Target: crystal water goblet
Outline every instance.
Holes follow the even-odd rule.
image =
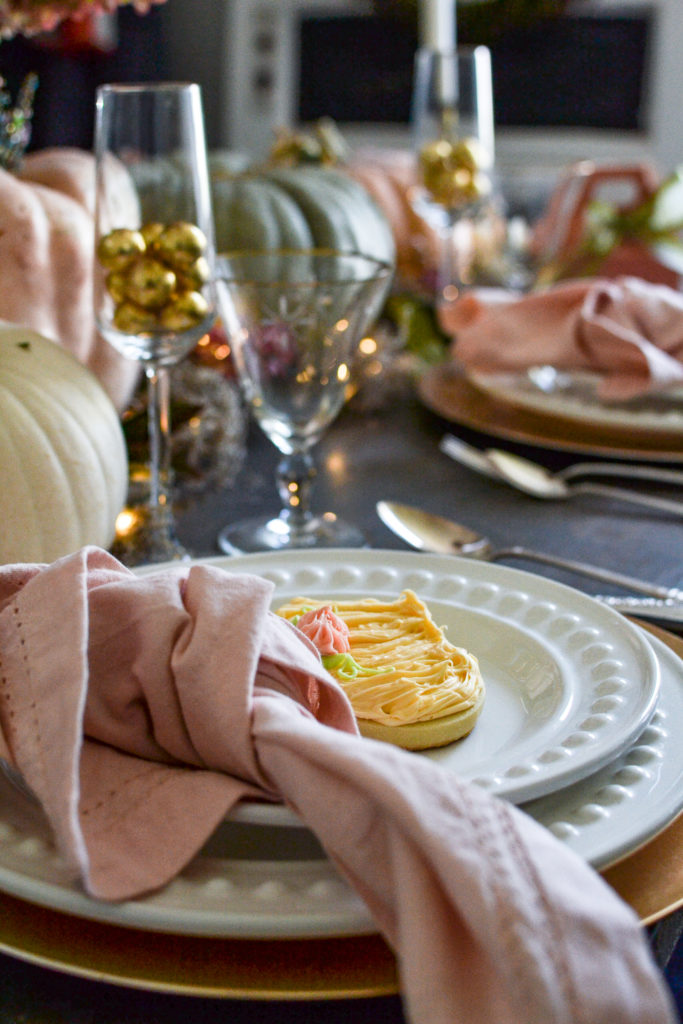
[[[327,250],[291,250],[250,253],[221,254],[217,259],[216,282],[218,310],[226,330],[244,396],[259,427],[282,454],[277,470],[277,485],[283,507],[278,517],[266,516],[229,525],[219,533],[218,544],[227,553],[321,547],[359,547],[366,543],[360,530],[331,513],[315,515],[311,507],[311,493],[316,470],[312,451],[341,409],[348,395],[356,346],[381,309],[393,276],[390,265],[365,255]]]
[[[135,510],[134,525],[116,541],[113,550],[125,564],[159,563],[189,557],[176,536],[173,517],[170,448],[170,369],[186,356],[208,330],[215,319],[213,219],[200,87],[191,83],[162,82],[139,84],[107,84],[97,89],[95,137],[96,176],[95,263],[95,310],[97,327],[106,340],[123,355],[141,364],[147,381],[149,450],[149,489],[147,503]]]

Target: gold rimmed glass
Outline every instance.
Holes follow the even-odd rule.
[[[316,470],[312,451],[340,411],[347,397],[357,344],[380,311],[393,277],[390,265],[362,254],[320,250],[288,250],[219,255],[216,276],[218,309],[228,334],[241,386],[255,421],[282,454],[277,471],[277,485],[282,504],[281,514],[228,525],[219,535],[219,547],[229,553],[320,547],[357,547],[365,544],[360,530],[331,513],[315,515],[311,507],[311,493]]]

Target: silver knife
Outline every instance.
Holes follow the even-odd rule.
[[[595,599],[608,606],[624,614],[650,619],[673,625],[683,626],[683,603],[645,597],[620,597],[608,595],[597,595]]]

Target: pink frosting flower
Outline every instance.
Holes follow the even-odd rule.
[[[350,650],[348,625],[333,611],[331,606],[327,605],[317,608],[313,608],[303,614],[298,620],[296,625],[316,647],[321,656],[333,654],[344,653]]]

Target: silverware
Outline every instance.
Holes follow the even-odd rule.
[[[492,479],[501,480],[500,473],[488,456],[487,452],[475,447],[452,435],[444,435],[439,445],[439,449],[460,464]]]
[[[583,476],[612,476],[634,478],[667,484],[683,486],[683,471],[636,463],[625,463],[600,461],[576,463],[552,474],[561,480],[568,480]],[[452,435],[445,435],[440,443],[440,450],[462,464],[488,475],[497,476],[499,472],[489,457],[490,449],[483,451]],[[540,465],[529,460],[523,460],[530,466],[535,467]]]
[[[641,465],[622,465],[614,463],[579,463],[555,473],[532,461],[499,449],[480,450],[451,435],[445,435],[440,444],[440,450],[465,466],[493,479],[506,482],[523,492],[542,499],[564,499],[580,493],[596,494],[683,517],[683,503],[640,493],[629,489],[593,483],[569,483],[569,479],[590,475],[621,476],[683,486],[683,472]]]
[[[640,616],[642,618],[650,618],[668,623],[672,626],[683,626],[683,604],[675,601],[646,597],[628,597],[622,598],[609,595],[597,595],[596,600],[626,615]]]
[[[489,561],[496,561],[509,558],[529,560],[575,573],[645,595],[648,599],[605,597],[599,599],[615,608],[619,604],[627,605],[629,612],[677,622],[683,621],[683,590],[665,587],[586,563],[567,559],[529,549],[519,545],[495,549],[488,538],[461,524],[414,507],[390,501],[379,501],[376,506],[378,515],[389,529],[411,546],[421,551],[466,557]]]

